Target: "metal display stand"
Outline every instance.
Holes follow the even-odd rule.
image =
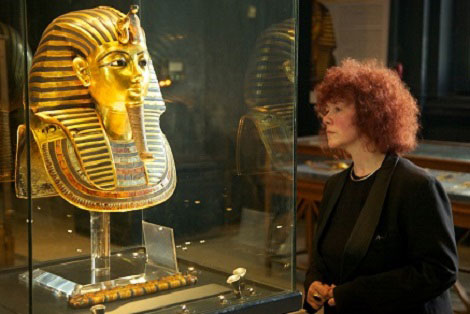
[[[110,248],[110,213],[90,212],[90,232],[91,254],[90,258],[61,263],[56,265],[41,267],[33,270],[33,283],[44,287],[50,290],[56,295],[69,297],[139,283],[144,283],[174,274],[178,271],[176,263],[176,252],[174,246],[173,229],[144,222],[144,231],[146,242],[144,247],[139,247],[111,255]],[[28,281],[28,272],[20,274],[20,280]],[[155,248],[159,249],[159,254],[152,252]]]
[[[96,283],[110,280],[110,258],[111,254],[110,245],[110,212],[90,212],[90,232],[91,250],[90,248],[91,256],[91,283],[95,284]]]

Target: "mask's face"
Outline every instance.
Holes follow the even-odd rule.
[[[100,107],[108,107],[112,110],[125,110],[125,104],[141,103],[146,95],[148,90],[150,73],[149,72],[149,59],[146,47],[142,45],[129,45],[115,44],[107,49],[102,46],[94,53],[87,58],[89,65],[91,79],[89,88],[92,96]]]
[[[100,46],[85,59],[78,57],[74,59],[74,68],[77,75],[85,86],[88,86],[91,95],[96,102],[97,109],[101,116],[108,135],[117,140],[128,140],[132,137],[128,117],[126,106],[131,107],[137,105],[141,105],[148,91],[150,74],[149,67],[149,56],[146,46],[141,44],[133,44],[125,45],[114,42]]]

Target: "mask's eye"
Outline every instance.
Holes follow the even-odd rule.
[[[139,63],[140,67],[144,68],[145,67],[147,66],[147,61],[146,59],[142,59],[138,61],[140,62]]]
[[[123,67],[127,65],[127,61],[124,59],[119,59],[112,61],[109,65],[117,67]]]

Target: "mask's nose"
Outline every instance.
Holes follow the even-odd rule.
[[[143,75],[144,69],[142,69],[138,63],[134,62],[132,62],[132,77],[131,79],[132,83],[141,83],[143,80]]]

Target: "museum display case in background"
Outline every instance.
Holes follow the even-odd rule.
[[[287,0],[218,1],[212,0],[177,1],[53,1],[6,1],[0,14],[1,152],[0,279],[0,310],[9,313],[88,313],[95,303],[104,303],[107,312],[210,313],[229,311],[282,313],[299,309],[302,296],[295,289],[295,213],[294,172],[297,1]],[[176,172],[176,188],[155,204],[144,209],[139,200],[145,191],[135,192],[136,198],[124,199],[123,195],[133,188],[122,188],[114,200],[103,201],[104,214],[86,202],[77,204],[60,186],[83,175],[81,171],[55,179],[51,169],[82,164],[80,146],[89,142],[74,142],[76,132],[64,118],[71,111],[51,114],[51,107],[82,113],[83,103],[88,115],[77,118],[87,120],[95,109],[102,129],[105,119],[96,107],[97,99],[73,94],[71,90],[85,91],[89,85],[68,88],[65,96],[50,95],[66,85],[46,83],[68,80],[57,76],[56,71],[79,82],[75,66],[65,65],[65,57],[70,58],[65,42],[84,47],[90,43],[71,25],[65,35],[51,32],[45,39],[43,33],[55,18],[71,12],[109,6],[127,15],[132,4],[139,5],[140,24],[145,32],[146,46],[158,80],[150,84],[149,93],[158,95],[160,89],[166,109],[158,99],[154,101],[161,116],[154,119],[151,127],[164,142],[165,136],[171,149],[166,166],[171,178],[171,152]],[[110,238],[110,270],[103,276],[92,270],[91,259],[106,237]],[[108,18],[108,10],[84,14],[96,19],[88,23],[79,12],[61,19],[75,20],[95,38],[105,38],[106,34],[89,30]],[[41,136],[49,139],[62,130],[68,139],[53,143],[49,151],[41,145]],[[48,49],[58,63],[40,65],[41,53]],[[267,182],[281,186],[286,193],[276,196],[266,192]],[[112,161],[118,163],[128,157],[126,153],[113,146]],[[131,184],[136,177],[121,169],[117,179]],[[70,298],[92,292],[76,309]],[[89,197],[90,203],[111,188],[105,187]],[[176,283],[161,278],[176,274],[183,276]],[[47,164],[48,152],[52,152],[54,165]],[[34,132],[16,132],[21,125]],[[43,117],[48,114],[57,118],[46,122]],[[157,155],[158,149],[149,144],[150,151]],[[106,227],[106,217],[110,217],[110,229]],[[135,22],[133,15],[129,15],[131,27]],[[60,25],[53,31],[64,31],[64,26]],[[94,226],[94,219],[99,219],[100,226]],[[146,135],[152,141],[153,132]]]
[[[23,120],[23,87],[26,75],[25,63],[28,57],[26,47],[23,40],[24,22],[21,13],[21,4],[13,1],[2,3],[2,15],[0,19],[0,148],[0,270],[7,272],[14,269],[28,269],[28,204],[26,200],[20,200],[15,197],[14,184],[14,161],[16,142],[16,128]],[[18,304],[28,304],[28,293],[16,295]]]

